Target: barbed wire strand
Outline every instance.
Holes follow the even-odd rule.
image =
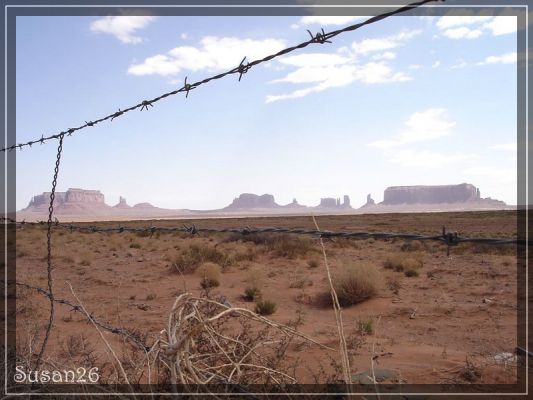
[[[54,319],[54,306],[53,283],[53,279],[52,272],[53,268],[52,263],[52,243],[51,243],[54,205],[55,195],[63,145],[64,134],[59,137],[59,143],[58,147],[50,197],[49,210],[48,208],[49,214],[47,224],[47,277],[50,306],[50,312],[48,324],[46,330],[44,339],[36,361],[35,370],[39,370],[43,355],[48,342]]]
[[[268,227],[216,228],[198,228],[193,224],[170,227],[156,226],[134,227],[130,226],[104,227],[99,227],[95,225],[83,225],[68,223],[62,223],[56,220],[53,227],[57,229],[63,229],[85,233],[122,233],[126,232],[137,233],[149,233],[151,238],[156,233],[174,233],[178,232],[196,235],[202,233],[233,233],[245,235],[273,233],[307,235],[325,238],[381,239],[385,240],[396,239],[428,241],[440,241],[451,247],[466,242],[490,245],[532,245],[530,240],[514,238],[494,237],[467,237],[461,236],[455,231],[448,231],[442,226],[442,233],[437,235],[425,235],[417,233],[404,233],[360,231],[335,231],[298,228]],[[22,228],[26,225],[44,225],[43,221],[37,222],[16,221],[11,218],[0,217],[0,221],[5,221],[14,224]]]
[[[123,336],[142,349],[149,352],[152,348],[138,338],[136,335],[124,328],[116,327],[105,323],[98,320],[93,314],[89,314],[89,318],[82,310],[81,305],[73,303],[67,300],[55,298],[49,294],[47,290],[24,283],[20,282],[9,282],[21,287],[23,287],[37,292],[48,298],[55,303],[65,305],[71,307],[71,311],[74,311],[80,313],[88,319],[90,318],[93,322],[103,329],[115,334]],[[6,281],[1,280],[2,284]]]
[[[375,23],[391,16],[406,12],[431,2],[446,1],[444,0],[424,0],[412,3],[399,8],[370,18],[362,22],[348,26],[344,28],[326,33],[322,30],[314,35],[308,30],[310,39],[294,46],[286,48],[274,54],[247,63],[245,56],[238,66],[225,72],[218,74],[190,84],[188,83],[186,77],[182,87],[176,90],[170,91],[160,95],[150,100],[144,100],[137,104],[121,110],[121,109],[104,117],[95,120],[85,121],[85,124],[62,131],[56,134],[45,137],[42,135],[40,139],[36,139],[23,143],[14,144],[10,146],[0,149],[1,152],[10,151],[18,148],[21,150],[26,146],[30,147],[34,144],[42,144],[50,140],[62,138],[65,135],[70,136],[74,133],[87,128],[92,127],[105,121],[111,121],[122,116],[127,113],[140,108],[140,111],[147,110],[157,102],[171,96],[181,93],[185,93],[187,98],[190,91],[199,87],[212,81],[221,79],[229,75],[239,74],[239,81],[241,81],[242,76],[246,73],[253,67],[297,50],[302,49],[312,44],[318,44],[331,43],[330,39],[334,38],[342,33],[354,31],[370,24]]]

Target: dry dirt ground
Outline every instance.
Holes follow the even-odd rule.
[[[395,381],[406,383],[514,383],[516,378],[515,360],[498,360],[501,353],[515,353],[517,313],[517,253],[513,247],[493,248],[464,244],[452,249],[450,256],[446,256],[446,246],[440,243],[406,245],[404,240],[324,240],[328,260],[334,276],[350,265],[370,264],[379,271],[378,292],[374,297],[355,305],[343,307],[342,316],[350,353],[352,373],[368,370],[374,357],[374,366],[395,372]],[[222,294],[234,306],[254,309],[254,301],[245,301],[243,294],[252,281],[261,289],[262,298],[274,302],[278,309],[267,318],[283,323],[302,318],[298,329],[321,343],[339,349],[339,338],[333,310],[319,300],[329,289],[320,244],[318,238],[287,235],[266,244],[230,234],[189,235],[185,234],[156,234],[152,237],[128,233],[83,233],[53,230],[54,296],[76,303],[66,283],[70,282],[80,300],[99,320],[138,332],[150,343],[164,327],[176,295],[186,290],[201,296],[200,277],[189,270],[205,261],[217,262],[222,268],[219,286],[211,289],[209,295],[215,298]],[[358,230],[439,234],[443,225],[465,236],[517,237],[516,212],[484,212],[368,215],[317,217],[319,228],[326,230]],[[84,354],[100,366],[111,359],[98,334],[82,315],[59,303],[46,356],[47,362],[65,365]],[[46,226],[25,226],[17,231],[17,281],[46,288]],[[48,301],[40,294],[18,288],[17,293],[17,351],[27,356],[35,352],[41,342],[48,315]],[[334,381],[340,358],[338,353],[309,345],[291,344],[285,357],[293,362],[295,375],[299,382]],[[202,220],[186,221],[199,227],[283,226],[313,228],[312,217]],[[414,277],[384,266],[389,257],[420,260]],[[105,337],[123,360],[129,358],[132,364],[141,362],[119,336],[105,331]],[[122,221],[122,226],[177,226],[185,221]],[[118,226],[117,222],[98,222],[97,226]]]

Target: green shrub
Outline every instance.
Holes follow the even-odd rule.
[[[140,249],[141,247],[142,246],[138,243],[134,242],[130,244],[129,247],[131,248]]]
[[[261,291],[259,288],[255,287],[247,287],[245,289],[243,298],[247,301],[254,301],[261,298]]]
[[[276,310],[277,307],[275,303],[271,301],[267,300],[257,299],[255,305],[255,311],[257,314],[264,315],[269,315],[273,314]]]
[[[359,320],[357,324],[359,334],[369,335],[372,335],[374,331],[374,327],[372,318],[367,320]]]

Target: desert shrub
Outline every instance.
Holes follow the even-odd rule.
[[[403,243],[400,249],[404,252],[417,252],[424,251],[425,247],[423,243],[419,241],[408,241],[404,243]]]
[[[158,296],[154,293],[151,293],[146,296],[146,300],[153,300]]]
[[[174,268],[184,273],[189,273],[194,271],[203,263],[208,262],[217,264],[223,268],[231,265],[232,259],[225,254],[213,247],[206,245],[195,245],[197,244],[191,246],[176,257],[173,263]]]
[[[386,284],[389,289],[395,294],[397,295],[398,294],[401,287],[401,282],[399,278],[395,275],[391,276],[388,276],[386,280]]]
[[[273,302],[268,300],[258,299],[255,303],[255,311],[257,314],[264,315],[269,315],[273,314],[276,310],[277,309],[277,305]]]
[[[140,249],[141,247],[141,245],[139,243],[135,242],[134,242],[130,244],[129,247],[130,248]]]
[[[379,272],[373,265],[365,263],[359,263],[346,266],[339,274],[333,276],[333,285],[338,297],[340,306],[348,306],[359,303],[375,296],[378,292],[381,281],[381,276]],[[331,295],[329,291],[322,294],[320,298],[324,304],[331,305]]]
[[[374,323],[373,319],[368,319],[366,320],[359,320],[357,323],[357,329],[359,333],[359,334],[366,335],[372,335],[374,331]]]
[[[245,288],[244,294],[243,298],[247,301],[254,301],[261,298],[261,291],[260,289],[256,287],[251,286]]]
[[[221,267],[217,264],[210,262],[206,262],[201,265],[196,269],[196,273],[201,279],[200,286],[205,289],[213,287],[216,287],[220,285],[221,271]]]
[[[308,264],[309,268],[317,268],[319,266],[319,262],[316,260],[314,259],[312,259],[308,261]]]
[[[266,234],[253,234],[233,236],[229,237],[226,241],[234,241],[239,240],[243,242],[251,242],[255,244],[264,246],[268,252],[272,252],[277,257],[295,258],[306,254],[313,249],[313,243],[310,239],[288,234]]]
[[[417,277],[419,276],[419,272],[415,269],[406,269],[404,272],[405,276],[408,277]]]
[[[423,265],[423,254],[421,253],[414,254],[407,257],[400,253],[395,253],[387,257],[383,264],[386,269],[391,269],[397,272],[402,272],[408,270],[415,270],[421,268]]]

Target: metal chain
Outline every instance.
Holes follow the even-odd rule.
[[[63,144],[64,135],[60,135],[55,166],[51,192],[50,197],[49,213],[47,227],[47,268],[48,290],[50,305],[50,313],[49,320],[45,335],[36,363],[35,370],[39,370],[43,355],[49,338],[53,323],[54,315],[53,279],[52,272],[53,268],[52,263],[52,246],[51,242],[53,221],[52,220],[54,208],[55,193],[56,189]]]

